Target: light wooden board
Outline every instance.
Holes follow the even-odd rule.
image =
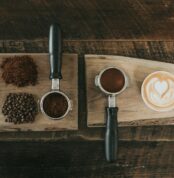
[[[62,72],[63,78],[60,82],[60,90],[64,92],[72,100],[73,106],[73,110],[69,112],[67,116],[61,120],[54,121],[49,119],[39,112],[36,118],[35,122],[31,123],[23,124],[16,125],[12,123],[7,123],[4,121],[5,119],[0,109],[0,131],[37,131],[42,131],[63,130],[67,130],[69,129],[74,130],[78,129],[78,93],[77,88],[78,60],[78,56],[75,54],[64,54],[62,64]],[[34,94],[38,101],[44,93],[50,91],[51,87],[51,82],[49,79],[49,74],[50,70],[49,65],[49,58],[48,54],[0,54],[0,63],[2,63],[2,60],[6,57],[20,55],[28,55],[32,57],[36,63],[38,67],[38,84],[34,86],[30,86],[19,88],[12,85],[6,85],[0,76],[0,108],[1,108],[8,93],[13,92],[28,92]],[[1,69],[0,75],[3,73]]]
[[[94,84],[94,80],[96,75],[104,68],[113,66],[115,67],[119,67],[125,71],[128,76],[129,80],[129,87],[122,93],[116,97],[116,101],[118,108],[119,106],[118,119],[119,125],[125,126],[126,125],[138,125],[160,124],[165,124],[169,125],[174,124],[174,110],[169,112],[157,112],[150,109],[145,105],[141,97],[140,89],[143,81],[147,75],[153,72],[158,70],[162,70],[170,72],[174,74],[174,66],[173,64],[147,60],[127,57],[117,56],[113,56],[99,55],[101,56],[93,55],[85,55],[86,69],[87,94],[87,106],[88,112],[87,116],[88,122],[88,126],[103,126],[105,122],[105,106],[107,106],[107,98]]]

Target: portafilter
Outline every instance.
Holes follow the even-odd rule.
[[[71,106],[71,102],[69,98],[64,92],[60,91],[60,81],[62,78],[61,67],[62,69],[62,35],[60,25],[56,24],[52,24],[50,27],[49,38],[49,52],[50,72],[50,77],[52,84],[51,91],[48,92],[43,95],[41,99],[40,104],[41,112],[49,118],[54,120],[58,120],[64,118],[69,112],[72,108]]]
[[[119,68],[113,67],[109,67],[104,69],[95,77],[95,84],[102,92],[108,96],[108,106],[105,108],[106,112],[106,123],[105,142],[105,156],[107,161],[111,162],[116,160],[117,158],[118,144],[118,131],[117,116],[118,108],[116,105],[115,98],[116,100],[115,96],[119,94],[125,90],[128,84],[128,79],[124,71]]]

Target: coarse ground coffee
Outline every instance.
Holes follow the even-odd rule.
[[[62,94],[55,92],[53,93],[51,93],[47,95],[43,102],[43,108],[46,114],[50,117],[54,118],[58,118],[64,115],[66,112],[68,108],[68,102],[66,98]]]
[[[33,60],[30,56],[25,56],[17,56],[5,58],[1,65],[2,71],[3,69],[2,77],[6,84],[13,84],[19,87],[22,87],[30,85],[35,85],[37,82],[37,75],[38,77],[37,67]]]
[[[38,108],[37,103],[35,100],[33,95],[32,94],[24,93],[9,93],[8,96],[7,96],[2,109],[2,113],[6,116],[6,122],[12,122],[16,124],[32,122],[35,120],[35,117],[38,112]]]

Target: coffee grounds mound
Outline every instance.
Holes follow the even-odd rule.
[[[22,87],[30,85],[36,85],[37,81],[38,72],[37,71],[37,66],[34,62],[32,58],[29,56],[13,56],[15,57],[11,57],[5,58],[1,65],[2,71],[3,69],[2,77],[6,84],[11,84],[15,85],[19,87]]]
[[[6,98],[6,99],[2,108],[2,112],[6,117],[6,122],[11,122],[15,124],[28,123],[30,123],[34,121],[35,119],[35,117],[38,112],[37,102],[35,100],[33,95],[32,94],[24,93],[9,93]]]

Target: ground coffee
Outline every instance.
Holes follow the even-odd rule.
[[[16,124],[24,123],[33,122],[38,111],[38,107],[33,95],[32,94],[24,93],[11,93],[7,96],[2,109],[2,113],[6,116],[6,122],[12,122]]]
[[[121,91],[125,84],[125,78],[122,72],[119,70],[115,68],[110,68],[103,72],[103,74],[101,76],[100,81],[102,88],[111,93],[115,93]]]
[[[43,102],[43,108],[46,114],[51,117],[54,118],[58,118],[64,115],[66,112],[68,108],[68,104],[67,100],[64,96],[59,93],[53,92],[55,93],[49,93],[51,94],[47,95]]]
[[[3,70],[2,77],[4,81],[8,84],[13,84],[19,87],[21,87],[29,85],[35,85],[37,82],[37,77],[38,73],[37,71],[37,67],[33,60],[30,56],[16,56],[12,57],[4,58],[6,59],[2,62],[1,67]]]

